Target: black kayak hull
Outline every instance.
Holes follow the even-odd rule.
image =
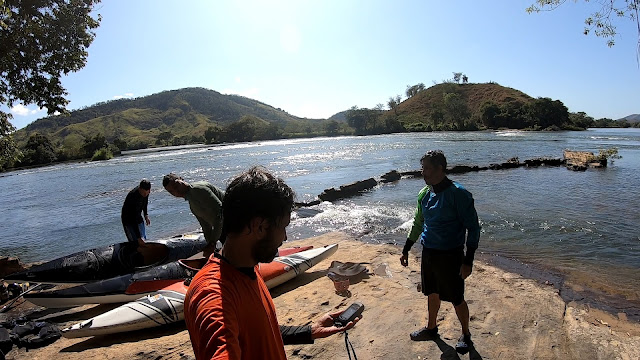
[[[59,258],[50,261],[33,267],[27,270],[8,275],[4,279],[9,282],[24,282],[58,284],[82,284],[148,270],[156,266],[187,258],[201,251],[207,244],[202,234],[194,234],[182,235],[167,239],[147,242],[146,246],[137,252],[133,251],[129,242],[114,244],[104,247],[79,252]],[[140,263],[133,262],[142,259]]]

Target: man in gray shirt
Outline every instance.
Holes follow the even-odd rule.
[[[225,241],[220,238],[222,231],[222,200],[224,196],[224,192],[213,185],[205,181],[201,181],[190,184],[174,173],[171,173],[163,177],[163,186],[170,194],[176,197],[181,197],[188,201],[191,211],[200,223],[206,240],[208,244],[203,250],[204,256],[208,257],[215,249],[217,240]]]

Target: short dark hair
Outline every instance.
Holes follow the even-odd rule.
[[[223,201],[223,228],[225,233],[237,233],[242,231],[254,217],[261,217],[268,220],[270,224],[275,225],[279,219],[291,213],[293,209],[295,193],[282,179],[275,176],[262,167],[254,166],[231,180],[226,189]]]
[[[183,180],[182,177],[181,177],[176,174],[172,172],[168,174],[163,177],[163,187],[166,187],[169,183],[173,183],[178,180]]]
[[[428,159],[432,165],[438,165],[442,167],[442,169],[446,171],[447,167],[447,162],[446,158],[444,154],[441,150],[430,150],[423,155],[420,161],[421,163]]]
[[[150,181],[145,178],[144,178],[140,181],[139,188],[146,190],[150,190],[151,189],[151,185]]]

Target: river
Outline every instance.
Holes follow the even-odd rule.
[[[174,171],[189,181],[206,180],[223,189],[231,177],[253,165],[263,165],[284,179],[297,193],[298,201],[310,202],[325,189],[381,175],[391,170],[406,171],[420,169],[419,158],[428,149],[444,150],[450,165],[487,165],[518,157],[521,161],[538,157],[561,158],[563,149],[595,151],[616,146],[621,156],[606,168],[576,172],[560,167],[520,168],[508,170],[492,170],[449,176],[473,193],[482,227],[479,251],[483,259],[519,267],[521,272],[529,268],[557,275],[555,282],[562,282],[566,294],[576,297],[588,296],[596,302],[606,302],[616,311],[626,311],[632,318],[640,315],[640,234],[637,227],[640,215],[640,129],[591,129],[580,132],[538,132],[504,131],[412,133],[375,136],[301,139],[224,145],[128,155],[101,162],[70,163],[5,173],[0,179],[0,256],[15,256],[26,262],[44,261],[74,252],[126,240],[120,222],[120,209],[127,193],[144,177],[152,181],[149,210],[152,223],[146,230],[150,240],[198,229],[198,224],[184,200],[172,197],[162,187],[162,176]],[[291,241],[335,230],[345,231],[366,242],[403,244],[413,213],[417,194],[423,185],[422,179],[414,178],[380,185],[363,195],[307,208],[296,213],[288,230]]]

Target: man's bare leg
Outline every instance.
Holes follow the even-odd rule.
[[[427,329],[434,329],[437,325],[437,317],[441,303],[439,295],[435,293],[428,295],[428,322]]]
[[[469,320],[470,318],[469,311],[467,303],[463,299],[463,302],[457,306],[454,307],[455,309],[456,314],[461,324],[463,334],[467,335],[470,333],[469,328]]]

